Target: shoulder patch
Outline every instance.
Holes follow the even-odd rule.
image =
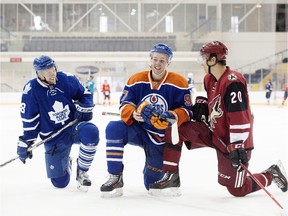
[[[228,75],[228,80],[235,81],[233,80],[237,80],[238,76],[237,78],[236,74],[232,73]]]
[[[25,86],[23,90],[23,94],[28,94],[28,93],[31,89],[31,83],[30,82],[26,85]]]

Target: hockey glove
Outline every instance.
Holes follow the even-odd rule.
[[[149,124],[150,126],[152,123],[154,118],[159,115],[157,111],[149,102],[145,101],[141,102],[137,107],[136,112],[140,114],[142,117],[145,123]]]
[[[22,136],[20,136],[17,144],[17,153],[19,156],[19,158],[25,165],[27,157],[28,158],[31,159],[33,156],[32,151],[28,151],[28,149],[32,146],[33,142],[25,141]]]
[[[75,119],[78,119],[79,122],[84,121],[90,121],[93,117],[93,112],[94,104],[93,106],[89,105],[85,105],[77,104],[76,106]]]
[[[227,151],[228,149],[230,160],[231,158],[231,163],[233,167],[234,168],[238,170],[239,172],[243,170],[241,163],[246,166],[247,166],[248,162],[248,159],[246,150],[244,148],[243,144],[231,144],[227,146]]]
[[[171,126],[175,123],[177,124],[178,120],[178,115],[173,111],[164,111],[159,117],[155,117],[151,119],[152,123],[153,126],[158,129],[163,130]]]
[[[207,124],[208,122],[209,113],[208,108],[208,102],[207,98],[201,96],[197,96],[199,97],[196,97],[194,106],[193,107],[193,115],[192,119],[197,122],[200,122],[205,121]]]

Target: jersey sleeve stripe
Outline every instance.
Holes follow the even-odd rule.
[[[234,125],[230,125],[230,129],[245,129],[250,128],[250,123],[246,124]]]

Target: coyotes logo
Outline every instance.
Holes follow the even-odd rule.
[[[215,128],[214,124],[217,122],[217,118],[219,118],[223,115],[223,111],[220,107],[221,101],[221,97],[222,96],[218,95],[210,102],[209,107],[212,107],[210,114],[210,124],[212,128]]]

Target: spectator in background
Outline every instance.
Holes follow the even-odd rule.
[[[91,75],[89,80],[87,81],[85,85],[89,91],[90,91],[92,95],[94,95],[95,89],[95,85],[94,76]]]
[[[196,91],[194,80],[194,75],[193,73],[189,73],[188,76],[187,80],[188,82],[189,88],[191,93],[191,97],[192,101],[195,101]]]
[[[273,85],[271,79],[269,79],[268,84],[267,82],[265,89],[266,87],[266,92],[265,96],[267,101],[267,104],[270,104],[270,99],[273,88]]]
[[[111,93],[110,86],[107,81],[108,80],[104,80],[104,83],[102,84],[102,88],[101,92],[102,90],[104,97],[103,105],[107,105],[105,104],[109,103],[107,104],[111,105],[110,96]]]
[[[284,90],[284,95],[282,103],[282,105],[283,107],[288,96],[288,86],[287,84]]]

